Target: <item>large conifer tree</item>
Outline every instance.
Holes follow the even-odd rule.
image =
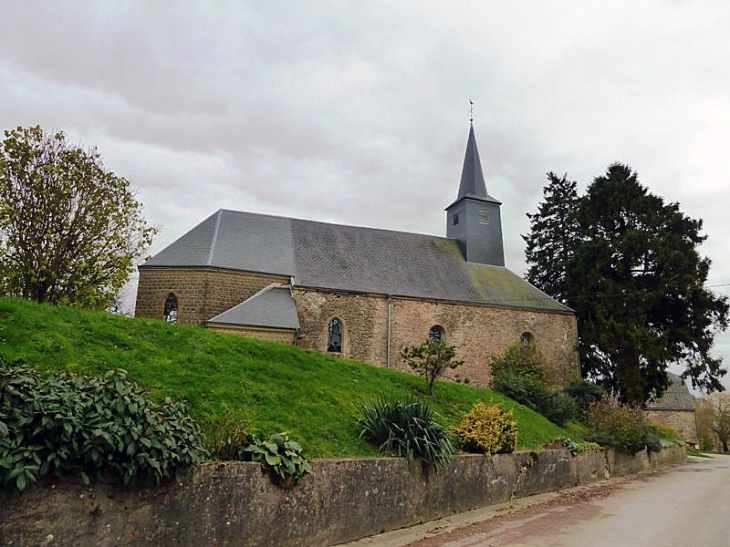
[[[527,260],[530,265],[528,279],[549,294],[554,295],[576,310],[578,318],[582,373],[587,377],[595,378],[626,402],[640,404],[653,394],[661,394],[667,386],[666,367],[672,362],[682,363],[695,386],[707,390],[723,388],[719,380],[725,373],[720,360],[710,355],[715,332],[728,327],[728,302],[726,297],[718,297],[704,287],[710,267],[709,259],[700,255],[698,247],[707,237],[701,234],[702,222],[682,214],[677,203],[667,203],[641,185],[636,174],[627,165],[614,164],[588,187],[585,195],[576,199],[567,186],[551,177],[548,187],[553,187],[537,214],[530,215],[531,233],[525,238],[528,244]],[[568,247],[565,253],[538,253],[534,250],[563,244]],[[568,233],[560,233],[561,215]],[[550,280],[562,277],[564,282],[556,284]]]

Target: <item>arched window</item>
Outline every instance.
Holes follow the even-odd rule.
[[[430,328],[428,338],[428,342],[435,340],[443,340],[444,329],[440,326],[436,325]]]
[[[328,335],[327,352],[341,353],[342,349],[342,339],[343,331],[342,322],[337,318],[333,318],[330,322],[328,328]]]
[[[172,293],[170,293],[167,298],[165,302],[163,315],[165,322],[176,323],[178,318],[178,302],[176,296]]]
[[[520,338],[520,342],[522,345],[526,345],[531,343],[534,342],[534,337],[531,333],[526,331],[521,334]]]

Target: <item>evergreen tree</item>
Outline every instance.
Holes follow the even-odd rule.
[[[567,180],[567,173],[560,178],[551,171],[547,175],[549,181],[543,191],[544,201],[540,204],[537,214],[526,214],[530,220],[530,235],[522,236],[526,243],[526,261],[531,265],[526,273],[526,279],[543,291],[564,304],[568,301],[569,293],[565,277],[565,266],[573,255],[578,242],[579,232],[575,213],[579,199],[576,189],[576,182]],[[542,267],[550,263],[553,267]]]
[[[702,222],[682,214],[677,203],[667,204],[640,184],[637,175],[626,165],[614,164],[590,185],[585,195],[577,199],[568,194],[562,206],[555,204],[548,210],[560,212],[549,224],[536,222],[543,209],[531,218],[533,231],[542,229],[541,237],[532,232],[525,240],[540,241],[543,248],[562,244],[566,237],[551,235],[561,216],[576,234],[567,239],[568,250],[563,254],[527,254],[533,279],[546,279],[557,268],[564,277],[564,285],[542,285],[543,290],[560,298],[577,312],[583,376],[595,379],[626,402],[642,405],[651,394],[660,395],[669,384],[665,371],[669,363],[681,362],[696,387],[707,390],[723,388],[719,380],[725,373],[720,360],[710,355],[715,332],[728,327],[728,302],[726,297],[718,297],[704,287],[711,261],[699,254],[698,247],[707,237],[701,234]]]

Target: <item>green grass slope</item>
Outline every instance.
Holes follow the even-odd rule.
[[[112,368],[121,368],[157,398],[168,396],[187,401],[194,416],[201,420],[204,429],[230,412],[243,419],[249,431],[267,435],[276,431],[288,431],[312,457],[348,457],[376,455],[375,449],[360,439],[355,424],[357,405],[383,392],[422,396],[426,380],[409,374],[268,342],[208,331],[202,328],[61,307],[52,307],[14,299],[0,298],[0,358],[7,363],[22,362],[42,370],[70,370],[85,374],[100,374]],[[513,411],[518,425],[518,449],[537,448],[545,441],[569,434],[538,414],[498,394],[464,385],[439,380],[429,401],[444,426],[453,427],[477,400],[494,401]]]

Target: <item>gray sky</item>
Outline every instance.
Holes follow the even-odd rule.
[[[709,281],[720,294],[730,294],[730,257],[724,240],[730,231],[728,156],[730,152],[730,4],[726,1],[596,1],[364,2],[332,1],[272,2],[54,1],[6,0],[0,20],[0,129],[38,124],[48,130],[63,129],[74,142],[97,146],[108,168],[132,181],[145,205],[147,219],[162,229],[151,251],[155,253],[220,207],[324,221],[445,235],[445,208],[456,196],[468,129],[468,99],[475,101],[474,123],[488,190],[501,201],[508,268],[524,273],[524,244],[519,235],[528,232],[526,213],[536,211],[547,171],[566,172],[583,187],[615,160],[631,165],[649,190],[679,204],[686,214],[703,220],[708,240],[701,250],[714,261]],[[730,366],[730,334],[718,336],[716,350]]]

